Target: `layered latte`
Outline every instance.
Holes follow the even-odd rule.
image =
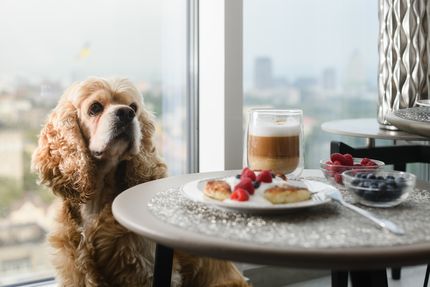
[[[300,135],[301,131],[299,122],[291,118],[283,121],[273,122],[259,122],[249,125],[247,149],[248,164],[251,169],[258,170],[270,170],[281,173],[286,174],[293,172],[298,167],[300,158]]]

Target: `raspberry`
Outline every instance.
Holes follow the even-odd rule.
[[[333,163],[336,161],[339,161],[342,165],[346,165],[346,160],[342,154],[338,153],[334,153],[332,154],[331,154],[330,158]]]
[[[230,199],[238,201],[245,201],[249,200],[249,195],[247,191],[245,189],[241,188],[237,188],[230,196]]]
[[[342,166],[341,162],[340,162],[336,160],[336,162],[335,160],[331,166],[330,165],[330,170],[336,173],[340,172],[342,170]]]
[[[365,157],[365,158],[362,159],[360,163],[362,166],[366,166],[366,165],[370,160],[369,159]]]
[[[344,154],[343,156],[345,160],[345,165],[352,166],[353,166],[354,162],[353,163],[353,158],[351,154]]]
[[[377,166],[377,164],[371,160],[369,160],[366,164],[366,166]]]
[[[238,200],[238,193],[234,192],[230,195],[230,199],[233,200]]]
[[[254,188],[253,183],[251,179],[247,177],[245,177],[240,180],[240,182],[234,187],[234,191],[235,190],[239,188],[245,189],[250,195],[254,194]]]
[[[270,183],[272,182],[272,178],[271,171],[267,170],[263,170],[257,177],[257,181],[263,182],[266,183]]]
[[[256,179],[256,176],[254,172],[250,169],[246,167],[246,168],[243,169],[241,175],[241,179],[245,177],[247,177],[251,179],[253,181],[257,180]]]

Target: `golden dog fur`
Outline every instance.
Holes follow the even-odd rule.
[[[146,111],[138,91],[128,80],[122,79],[107,80],[99,78],[91,78],[74,85],[66,91],[50,115],[40,134],[38,146],[33,155],[33,169],[39,173],[41,182],[49,187],[60,199],[56,226],[49,237],[49,242],[55,251],[53,263],[57,271],[59,286],[151,286],[155,244],[148,240],[127,230],[116,222],[112,215],[111,206],[113,199],[124,190],[137,184],[160,178],[166,176],[166,165],[160,160],[153,142],[154,125],[151,115]],[[229,262],[197,257],[175,252],[171,286],[248,286],[234,265]],[[101,126],[114,108],[121,107],[127,110],[134,101],[135,115],[133,125],[137,130],[126,140],[115,140],[100,134]],[[103,104],[103,113],[89,116],[89,108],[95,100]]]

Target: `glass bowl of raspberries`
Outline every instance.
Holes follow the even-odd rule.
[[[351,193],[360,204],[373,207],[392,207],[397,205],[404,201],[408,196],[410,192],[414,189],[416,182],[416,176],[410,173],[397,171],[381,171],[359,170],[351,170],[343,172],[342,176],[346,189]]]
[[[366,170],[366,169],[376,171],[382,170],[386,164],[384,162],[373,159],[363,158],[354,158],[349,154],[332,153],[329,160],[320,160],[320,168],[327,180],[333,185],[337,187],[344,187],[342,175],[344,171],[359,169]]]

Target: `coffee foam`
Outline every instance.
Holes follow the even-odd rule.
[[[255,136],[263,136],[267,137],[274,136],[292,136],[300,134],[300,123],[296,119],[292,118],[288,118],[288,119],[284,121],[274,122],[258,121],[251,124],[249,128],[249,134]]]

